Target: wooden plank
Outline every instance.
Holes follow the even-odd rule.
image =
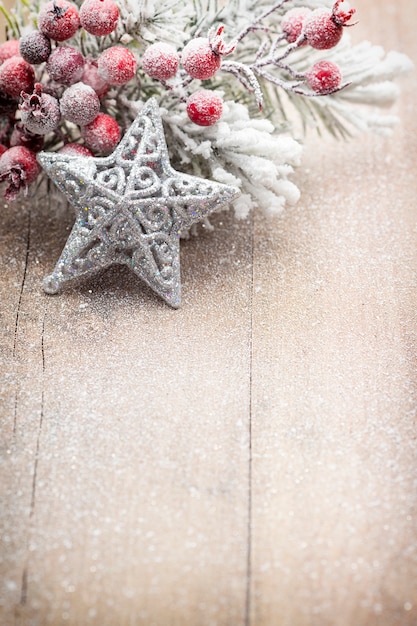
[[[399,110],[403,120],[391,138],[365,137],[346,145],[323,140],[309,141],[303,169],[297,175],[304,194],[298,206],[286,212],[284,219],[273,224],[257,218],[255,233],[252,442],[251,589],[251,623],[258,625],[410,626],[417,622],[416,495],[416,363],[415,340],[416,278],[416,183],[417,127],[415,117],[416,77],[406,80]],[[372,40],[405,51],[414,59],[417,51],[413,27],[417,19],[417,9],[405,0],[394,4],[359,1],[355,3]]]
[[[3,203],[1,215],[0,242],[2,273],[1,288],[1,383],[0,406],[1,423],[0,488],[0,565],[2,573],[0,578],[2,582],[0,616],[2,616],[3,603],[8,608],[18,603],[25,588],[25,573],[28,545],[28,531],[33,505],[32,501],[34,473],[41,406],[40,395],[31,393],[31,387],[36,385],[42,377],[41,355],[36,348],[39,337],[39,323],[35,312],[26,310],[22,306],[24,291],[31,291],[39,305],[40,299],[37,288],[33,292],[33,283],[28,274],[29,262],[35,259],[31,254],[31,246],[36,244],[32,239],[32,210],[28,207],[7,206]],[[1,623],[7,624],[12,623],[7,609],[6,616]],[[33,264],[33,277],[36,273],[37,264]]]
[[[96,281],[57,297],[46,297],[40,290],[40,278],[49,271],[65,238],[72,217],[47,216],[42,208],[33,207],[27,271],[21,299],[14,366],[17,376],[4,382],[4,394],[13,398],[14,386],[19,385],[15,418],[12,401],[4,405],[2,429],[16,433],[3,466],[3,522],[8,542],[2,550],[2,623],[35,624],[177,624],[194,623],[243,624],[245,608],[247,552],[247,481],[249,393],[251,250],[250,223],[235,223],[230,215],[216,217],[217,231],[186,242],[182,247],[184,303],[180,311],[172,311],[128,273],[116,268]],[[28,222],[24,211],[4,236],[13,256],[15,234]],[[18,296],[14,293],[6,350],[12,363],[13,312]],[[3,297],[11,300],[13,295],[5,286]],[[24,241],[19,256],[25,256]]]
[[[0,623],[6,625],[220,625],[407,626],[416,623],[415,424],[416,403],[415,322],[416,250],[414,165],[417,159],[414,76],[406,84],[399,108],[403,120],[392,139],[362,138],[346,145],[310,138],[303,169],[296,175],[303,192],[301,203],[275,222],[256,217],[253,287],[251,225],[219,215],[215,232],[182,244],[184,307],[172,312],[125,271],[116,269],[56,298],[42,295],[40,279],[52,269],[72,219],[44,206],[5,207],[0,214],[2,268],[1,295],[2,346],[0,498]],[[359,34],[417,57],[414,36],[416,9],[403,0],[395,4],[357,0],[363,25]]]

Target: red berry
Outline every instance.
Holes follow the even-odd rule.
[[[86,145],[95,153],[106,155],[112,152],[116,147],[120,140],[120,128],[115,119],[107,114],[101,113],[90,123],[82,128],[82,132]]]
[[[35,153],[23,146],[18,146],[10,148],[0,156],[0,181],[8,180],[8,185],[5,194],[6,200],[14,200],[22,187],[27,194],[27,187],[35,180],[39,173],[41,168],[37,161]]]
[[[202,126],[210,126],[216,123],[221,118],[223,107],[223,103],[221,98],[209,90],[200,90],[189,96],[187,103],[187,113],[191,121]]]
[[[178,69],[179,61],[179,56],[174,47],[169,44],[159,42],[151,45],[146,49],[142,59],[142,67],[144,72],[151,77],[161,81],[164,81],[174,77]]]
[[[184,48],[181,55],[182,64],[186,72],[193,78],[204,80],[212,77],[218,70],[221,64],[221,55],[213,51],[208,38],[198,37],[190,41]]]
[[[67,154],[71,156],[86,156],[90,157],[94,156],[92,152],[85,146],[80,144],[74,143],[69,143],[64,146],[58,151],[61,154]]]
[[[98,72],[100,77],[110,85],[122,85],[128,82],[135,76],[137,64],[134,56],[132,52],[122,46],[114,46],[105,50],[98,59]]]
[[[332,11],[324,9],[318,9],[312,12],[305,22],[304,32],[308,44],[316,49],[322,50],[329,49],[337,45],[341,38],[343,33],[343,28],[355,12],[354,8],[347,12],[340,10],[339,6],[344,0],[337,0],[334,5]]]
[[[21,93],[22,103],[19,105],[21,120],[26,129],[33,133],[44,135],[58,127],[61,116],[58,100],[47,93],[43,93],[41,83],[36,83],[33,93],[29,94],[24,92]]]
[[[68,46],[61,46],[54,49],[50,55],[46,65],[46,69],[51,79],[59,83],[66,85],[70,85],[80,80],[84,69],[84,59],[81,53],[76,48]]]
[[[19,40],[10,40],[5,42],[0,45],[0,63],[4,62],[5,60],[17,55],[19,55]]]
[[[88,124],[96,118],[100,109],[100,100],[93,88],[79,81],[65,90],[60,101],[60,105],[62,116],[67,120],[81,126]]]
[[[235,49],[236,41],[233,41],[228,44],[225,43],[223,37],[224,25],[211,28],[207,38],[199,37],[192,40],[185,46],[182,52],[181,58],[183,66],[187,73],[193,78],[203,80],[213,77],[221,65],[221,57],[230,54]]]
[[[35,73],[33,67],[20,56],[15,56],[6,60],[0,67],[0,90],[9,95],[15,98],[18,98],[22,90],[27,92],[32,91],[35,80]]]
[[[324,94],[335,91],[340,86],[342,79],[341,71],[337,65],[330,61],[323,60],[314,64],[306,74],[307,82],[311,89],[318,94]]]
[[[19,44],[19,50],[20,54],[27,62],[36,65],[45,62],[48,58],[51,52],[51,43],[49,38],[39,31],[33,31],[21,37]]]
[[[0,157],[8,148],[2,144],[0,144]]]
[[[77,8],[72,4],[66,0],[54,0],[44,5],[41,9],[38,16],[38,27],[41,32],[51,39],[57,41],[64,41],[72,37],[76,33],[80,26],[80,20]]]
[[[97,36],[104,36],[113,32],[117,26],[119,15],[119,9],[113,0],[85,0],[82,5],[80,11],[80,18],[82,27],[91,34]]]
[[[107,92],[109,88],[109,84],[102,79],[98,73],[98,67],[97,60],[89,58],[84,60],[85,61],[83,74],[81,78],[81,82],[93,88],[99,98]]]
[[[290,43],[295,43],[302,33],[306,18],[311,15],[311,10],[304,7],[299,8],[294,8],[288,11],[283,17],[281,23],[281,27],[286,39]]]

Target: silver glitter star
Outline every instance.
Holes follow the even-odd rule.
[[[79,277],[90,275],[113,264],[126,264],[152,289],[175,309],[180,305],[181,286],[180,279],[179,244],[180,233],[240,195],[237,188],[177,172],[171,167],[157,101],[151,98],[146,104],[118,146],[110,156],[102,158],[84,157],[45,152],[38,154],[38,160],[49,176],[77,210],[77,219],[53,273],[44,280],[43,287],[46,293],[57,293],[66,282]]]

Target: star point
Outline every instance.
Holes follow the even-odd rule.
[[[45,152],[38,155],[38,160],[48,175],[76,209],[77,215],[75,224],[52,274],[46,277],[43,284],[44,291],[49,294],[56,293],[69,281],[91,275],[113,264],[125,264],[155,292],[174,308],[179,308],[181,296],[179,235],[194,224],[229,203],[240,194],[237,188],[179,172],[171,168],[158,105],[155,99],[151,99],[145,105],[112,154],[103,158],[66,155]]]

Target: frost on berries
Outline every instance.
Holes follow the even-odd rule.
[[[51,42],[49,38],[39,31],[33,31],[21,37],[19,44],[19,53],[28,63],[36,65],[46,62],[51,52]]]
[[[100,77],[110,85],[123,85],[130,81],[135,76],[137,65],[135,57],[130,50],[122,46],[118,45],[106,49],[100,56],[98,60],[98,72]]]
[[[41,7],[38,17],[38,26],[39,30],[52,40],[62,42],[74,36],[80,26],[80,20],[77,7],[66,0],[54,0]]]
[[[81,26],[89,33],[96,36],[103,36],[111,34],[117,26],[119,15],[119,10],[117,4],[112,0],[85,0],[80,9],[80,16]]]
[[[187,113],[191,121],[200,126],[211,126],[217,122],[221,118],[223,107],[223,102],[221,97],[209,90],[198,90],[189,97],[186,104]]]
[[[83,72],[81,79],[81,82],[92,87],[98,96],[100,98],[108,92],[110,85],[99,75],[98,70],[98,64],[96,59],[90,58],[86,58],[85,60]]]
[[[104,155],[110,154],[115,148],[120,140],[121,132],[116,120],[108,114],[101,113],[96,116],[96,118],[82,129],[82,134],[87,147],[97,154]]]
[[[182,64],[185,70],[191,77],[202,80],[208,79],[214,76],[221,66],[222,57],[232,53],[235,48],[235,42],[226,45],[223,38],[224,26],[222,25],[215,30],[211,29],[206,37],[198,37],[191,40],[184,48],[181,55]]]
[[[213,52],[209,44],[208,38],[199,37],[190,41],[183,50],[181,56],[182,64],[186,72],[192,77],[198,79],[205,80],[212,77],[219,70],[221,63],[221,57]]]
[[[174,77],[177,72],[179,63],[179,55],[175,48],[169,44],[158,42],[151,45],[146,49],[142,58],[142,69],[147,75],[160,81],[165,81]]]
[[[19,55],[19,40],[10,40],[0,44],[0,63],[4,62],[5,60],[10,58],[16,55]]]
[[[307,82],[310,88],[316,93],[321,94],[332,93],[340,87],[342,80],[342,75],[338,66],[331,61],[322,60],[314,64],[306,74]]]
[[[70,85],[80,80],[84,70],[84,60],[83,56],[75,47],[67,46],[59,46],[52,51],[49,57],[46,65],[46,69],[51,79],[56,82],[65,85]]]
[[[354,14],[356,10],[343,11],[340,6],[344,0],[337,0],[334,5],[332,10],[322,9],[317,9],[307,18],[304,28],[304,34],[309,45],[314,48],[320,50],[326,50],[332,48],[338,44],[343,34],[343,28]]]
[[[289,43],[293,43],[297,41],[303,32],[305,21],[311,14],[311,10],[306,7],[297,7],[288,11],[283,17],[281,23],[281,27],[286,39]]]
[[[33,133],[44,135],[57,128],[61,118],[60,109],[58,101],[55,97],[43,92],[41,84],[37,83],[32,94],[21,92],[22,103],[19,106],[22,123],[26,129]]]
[[[41,168],[36,159],[36,154],[27,148],[22,146],[8,148],[0,157],[0,181],[7,181],[8,185],[5,192],[5,198],[10,201],[15,200],[22,188],[26,194],[28,186],[37,178]]]
[[[60,100],[60,107],[62,116],[67,120],[81,126],[85,126],[94,120],[97,116],[100,110],[100,101],[96,93],[93,88],[80,82],[67,88],[64,92]]]
[[[0,67],[0,90],[14,98],[18,98],[22,90],[27,91],[31,91],[34,85],[35,79],[35,73],[33,67],[22,58],[18,56],[13,56],[5,61]]]
[[[68,143],[61,148],[58,152],[62,154],[66,154],[71,156],[83,156],[90,157],[94,156],[92,152],[85,146],[81,144],[73,143]]]

